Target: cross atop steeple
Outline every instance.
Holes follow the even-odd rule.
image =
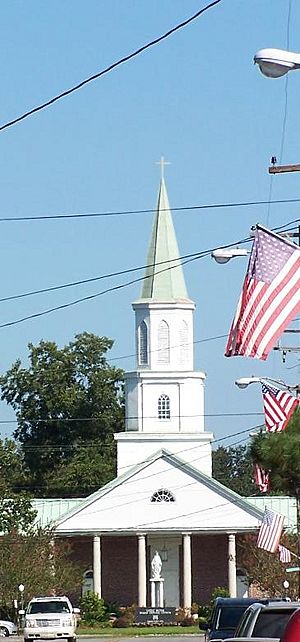
[[[164,177],[164,166],[170,164],[170,162],[165,160],[163,156],[162,155],[160,161],[156,162],[156,164],[160,165],[161,169],[161,178],[163,181]]]

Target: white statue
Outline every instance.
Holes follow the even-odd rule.
[[[160,556],[157,550],[156,550],[152,560],[151,563],[151,577],[154,579],[160,579],[161,577],[162,561]]]

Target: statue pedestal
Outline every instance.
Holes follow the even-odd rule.
[[[164,579],[162,578],[151,578],[150,580],[151,592],[151,607],[158,607],[163,608],[164,604]]]

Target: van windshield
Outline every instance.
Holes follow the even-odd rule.
[[[28,614],[47,613],[70,613],[70,609],[67,602],[51,600],[52,601],[37,602],[33,602],[28,605],[27,612]]]
[[[245,611],[245,606],[239,606],[236,605],[232,606],[228,606],[219,608],[217,615],[216,622],[216,630],[227,629],[235,629],[241,617]]]

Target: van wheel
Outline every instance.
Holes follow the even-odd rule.
[[[67,642],[76,642],[76,637],[68,637],[67,640]],[[24,642],[26,642],[25,640]]]

